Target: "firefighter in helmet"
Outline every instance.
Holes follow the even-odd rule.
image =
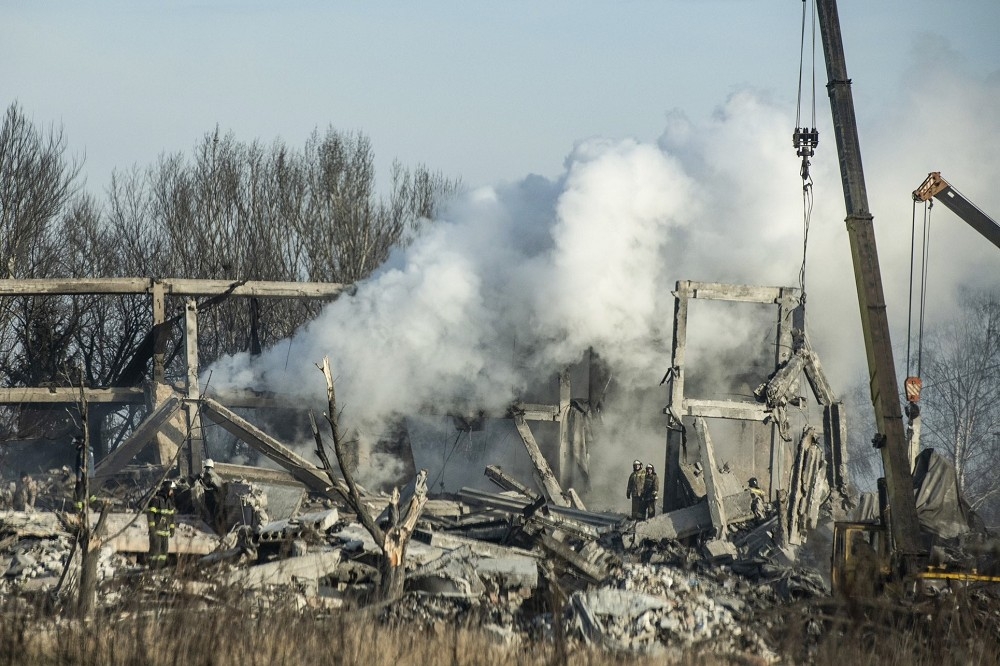
[[[643,500],[643,493],[645,486],[645,473],[642,462],[638,459],[633,461],[633,470],[628,480],[626,498],[632,500],[632,506],[631,517],[637,520],[641,520],[645,518],[645,506]]]
[[[655,516],[659,485],[658,477],[652,464],[646,464],[644,482],[642,495],[643,503],[644,518],[648,519]]]
[[[164,481],[157,493],[150,501],[147,509],[149,538],[149,555],[148,564],[151,569],[160,569],[166,566],[169,547],[169,540],[175,533],[175,517],[176,507],[174,497],[175,481]]]

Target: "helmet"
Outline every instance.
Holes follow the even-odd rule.
[[[750,488],[759,488],[759,483],[756,477],[751,477],[748,483]]]
[[[161,491],[165,492],[172,491],[176,488],[176,482],[172,480],[165,480],[161,485]]]
[[[215,464],[213,459],[209,458],[206,458],[203,463],[203,467],[207,469],[214,468]]]
[[[639,460],[637,459],[633,461],[633,467],[637,468],[641,468],[642,464],[643,463]]]
[[[651,472],[654,471],[654,465],[650,463],[646,465],[646,470]]]

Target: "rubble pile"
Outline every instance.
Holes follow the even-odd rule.
[[[454,496],[429,499],[405,552],[405,595],[379,611],[380,621],[432,627],[437,624],[475,626],[507,645],[554,636],[556,622],[567,639],[617,652],[653,654],[702,646],[720,654],[750,653],[769,660],[774,653],[752,627],[752,612],[783,600],[766,579],[763,565],[741,571],[714,563],[698,550],[698,540],[636,541],[636,523],[620,515],[556,505],[512,490],[495,494],[466,488]],[[172,576],[179,580],[177,589],[204,602],[223,597],[226,587],[261,596],[262,604],[288,598],[304,612],[333,612],[366,604],[379,583],[380,547],[349,507],[317,494],[296,505],[294,516],[266,521],[267,493],[246,480],[228,483],[224,515],[241,517],[225,535],[212,528],[221,523],[205,515],[177,515],[177,529],[170,542],[170,563],[183,564],[160,573],[147,571],[148,533],[140,499],[150,494],[131,491],[110,501],[103,533],[97,537],[98,606],[111,610],[126,602],[156,603],[157,594],[144,595],[139,581]],[[82,513],[38,509],[0,512],[0,592],[5,598],[44,595],[51,600],[72,593],[80,556],[76,538]],[[39,499],[38,506],[66,506],[66,486],[43,479],[42,487],[54,489]],[[384,518],[389,498],[368,494],[362,499],[372,514]],[[96,525],[100,511],[92,505],[89,522]]]
[[[3,573],[0,582],[0,591],[6,594],[14,591],[36,589],[57,583],[64,568],[65,555],[71,551],[72,539],[67,533],[49,540],[35,539],[22,539],[12,548],[5,550],[0,557],[0,569]]]
[[[630,564],[619,568],[605,586],[573,593],[567,618],[583,638],[613,650],[656,654],[668,649],[680,651],[703,645],[707,651],[723,654],[752,653],[764,658],[776,658],[763,639],[747,628],[741,615],[747,604],[735,597],[736,585],[721,584],[696,574],[665,566]]]

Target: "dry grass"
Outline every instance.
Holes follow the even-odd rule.
[[[1000,604],[993,596],[961,593],[933,599],[929,598],[896,600],[889,598],[850,602],[822,599],[780,609],[775,622],[774,642],[788,663],[838,666],[853,665],[906,666],[943,666],[953,664],[1000,664]]]
[[[85,621],[66,619],[23,604],[10,603],[0,614],[0,665],[51,666],[68,664],[113,666],[269,666],[285,664],[333,664],[344,665],[395,664],[400,666],[477,665],[518,666],[565,664],[588,666],[679,663],[700,666],[735,663],[708,655],[693,654],[670,660],[622,656],[579,645],[538,640],[507,646],[475,626],[388,624],[378,620],[378,613],[359,610],[332,612],[318,617],[316,611],[299,611],[292,604],[274,600],[262,609],[254,601],[235,596],[213,605],[176,600],[144,609],[141,601]]]
[[[599,666],[614,664],[681,664],[688,666],[742,665],[757,666],[766,663],[752,655],[721,657],[696,650],[653,658],[618,655],[570,642],[545,639],[506,645],[478,627],[472,614],[456,622],[400,623],[383,620],[392,614],[360,609],[321,612],[301,609],[289,598],[263,600],[234,590],[207,603],[203,597],[181,595],[168,577],[159,590],[148,581],[139,582],[124,598],[131,600],[86,621],[65,619],[56,611],[10,599],[0,611],[0,665],[41,666],[70,664],[112,666],[269,666],[283,664],[336,664],[340,665],[397,664],[401,666],[472,665],[525,666],[564,664]],[[777,609],[770,618],[772,642],[785,664],[852,665],[987,664],[1000,663],[1000,603],[983,596],[959,595],[942,600],[891,603],[884,600],[850,604],[823,599]]]

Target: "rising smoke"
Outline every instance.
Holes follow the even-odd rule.
[[[804,244],[802,182],[791,142],[794,109],[753,90],[734,93],[709,120],[694,121],[675,110],[656,145],[632,140],[591,139],[574,146],[558,179],[530,176],[519,182],[474,190],[459,198],[408,247],[353,293],[331,304],[296,336],[253,359],[243,355],[226,359],[209,370],[215,388],[258,388],[298,396],[322,409],[325,384],[314,364],[330,356],[347,426],[371,433],[398,416],[502,410],[514,399],[552,380],[559,368],[581,360],[588,347],[600,351],[629,400],[610,401],[601,435],[609,445],[592,450],[597,503],[616,507],[630,459],[638,457],[662,463],[664,432],[660,414],[667,393],[657,385],[669,365],[673,286],[676,279],[797,286]],[[907,86],[882,98],[886,107],[859,114],[868,185],[894,332],[905,331],[911,205],[908,195],[931,170],[939,170],[984,209],[1000,214],[1000,156],[984,147],[1000,137],[1000,79],[972,80],[941,44],[913,68],[942,82],[931,95]],[[810,336],[838,392],[846,389],[865,365],[836,150],[826,113],[821,114],[819,151],[812,167],[815,197],[810,226],[805,285]],[[948,246],[934,252],[932,301],[947,303],[959,285],[977,282],[1000,266],[996,249],[964,229],[941,238]],[[422,436],[433,449],[416,463],[456,488],[482,476],[483,459],[473,449],[492,446],[517,469],[518,440],[500,427],[469,441],[448,474],[438,474],[457,432],[442,418],[443,433]],[[689,337],[706,349],[761,345],[758,319],[725,313],[692,320]],[[732,370],[733,353],[706,358],[702,372],[723,378]],[[872,99],[870,89],[855,99]]]

